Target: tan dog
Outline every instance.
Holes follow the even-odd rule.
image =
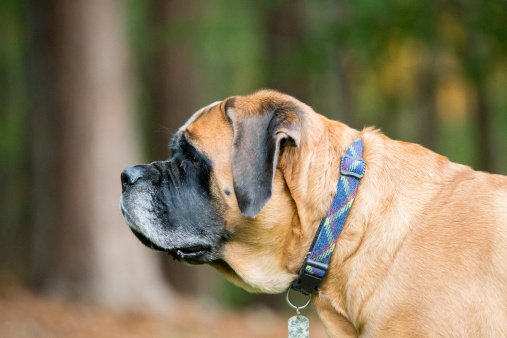
[[[418,145],[394,141],[369,128],[361,132],[317,114],[308,106],[289,96],[273,91],[263,90],[246,97],[233,97],[201,109],[177,132],[172,141],[173,157],[167,161],[131,167],[122,172],[123,192],[120,205],[127,223],[142,242],[156,250],[166,251],[178,259],[191,264],[209,263],[231,281],[251,292],[279,293],[285,291],[295,279],[319,225],[331,204],[339,177],[340,160],[348,146],[359,136],[363,141],[366,172],[359,185],[357,195],[331,259],[328,273],[315,298],[315,305],[331,337],[413,337],[417,336],[507,337],[507,177],[473,171],[470,167],[457,164]]]

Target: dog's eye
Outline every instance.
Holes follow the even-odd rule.
[[[197,164],[199,163],[199,159],[195,156],[191,155],[193,156],[190,156],[190,160],[193,164]]]

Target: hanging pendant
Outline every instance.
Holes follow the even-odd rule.
[[[288,320],[288,337],[291,338],[309,338],[309,319],[301,315],[297,315],[292,317]]]
[[[300,314],[300,309],[307,307],[311,300],[311,295],[309,295],[309,298],[306,304],[302,306],[297,306],[293,305],[289,299],[289,295],[291,288],[287,292],[286,301],[291,307],[296,309],[297,314],[288,320],[288,338],[309,338],[309,319],[305,317]]]

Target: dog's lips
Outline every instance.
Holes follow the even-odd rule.
[[[152,249],[152,250],[165,252],[168,250],[154,243],[143,234],[140,232],[136,231],[136,230],[131,228],[131,229],[134,234],[138,239],[140,241],[146,246]]]
[[[165,251],[170,255],[176,260],[185,262],[191,264],[201,264],[205,262],[205,255],[211,251],[211,247],[207,246],[198,245],[194,246],[176,248]]]
[[[194,246],[193,246],[178,248],[170,250],[168,251],[173,251],[177,253],[178,256],[185,257],[196,257],[200,256],[211,249],[207,246],[200,245],[196,245]]]
[[[192,245],[180,247],[169,248],[165,248],[154,243],[148,238],[143,234],[133,229],[131,229],[137,238],[146,246],[156,251],[165,252],[172,256],[174,259],[187,261],[190,263],[198,263],[198,259],[202,257],[207,253],[211,251],[211,247],[208,245]]]

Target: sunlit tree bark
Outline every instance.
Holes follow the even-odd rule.
[[[34,276],[45,290],[58,296],[78,298],[117,307],[133,307],[142,304],[163,308],[169,304],[170,294],[161,274],[158,259],[139,243],[124,223],[118,205],[121,189],[119,176],[123,168],[140,162],[139,142],[132,117],[131,84],[127,46],[122,19],[124,10],[122,1],[99,0],[75,1],[55,0],[34,4],[44,17],[43,24],[32,28],[45,30],[45,35],[35,31],[33,45],[48,43],[44,61],[38,64],[47,66],[48,71],[35,77],[37,85],[48,87],[49,100],[42,100],[46,107],[35,107],[34,137],[43,136],[45,140],[34,139],[34,201],[36,213],[34,217]],[[47,144],[42,148],[37,144],[42,141]],[[51,209],[49,215],[43,205]],[[38,241],[38,236],[42,236],[45,241]]]

